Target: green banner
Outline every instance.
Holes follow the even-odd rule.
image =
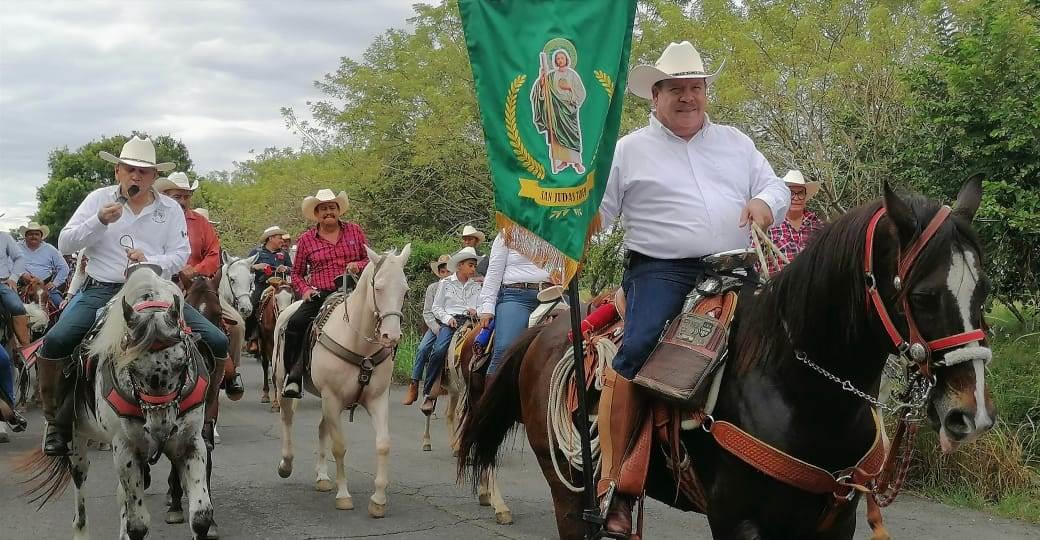
[[[553,272],[561,282],[567,282],[576,272],[589,239],[599,226],[598,210],[608,178],[620,122],[637,0],[458,0],[481,114],[495,195],[497,226],[505,231],[507,244]]]

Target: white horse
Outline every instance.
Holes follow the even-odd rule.
[[[358,286],[345,302],[336,307],[321,330],[324,336],[313,349],[310,374],[303,383],[308,392],[321,398],[322,409],[316,463],[316,490],[331,491],[332,487],[327,465],[326,448],[330,438],[336,465],[336,509],[353,510],[353,500],[348,490],[345,469],[346,444],[341,430],[340,417],[342,411],[360,405],[370,414],[376,435],[377,470],[374,483],[375,489],[368,506],[369,515],[376,518],[385,517],[387,504],[388,464],[390,451],[389,396],[393,367],[393,349],[401,338],[401,311],[408,287],[404,270],[410,251],[410,243],[398,254],[391,252],[379,254],[366,247],[369,263],[358,279]],[[281,413],[283,447],[278,472],[283,479],[291,475],[293,461],[292,422],[297,400],[291,399],[282,404]],[[285,371],[282,356],[286,323],[302,302],[297,301],[279,315],[275,335],[275,384],[277,393],[281,393]]]
[[[73,431],[73,451],[70,457],[46,457],[38,450],[33,461],[24,468],[35,474],[36,487],[29,491],[45,502],[62,492],[71,477],[75,486],[74,539],[88,538],[83,486],[89,467],[87,439],[111,442],[114,467],[119,479],[117,494],[120,511],[120,538],[137,540],[146,537],[151,517],[144,503],[144,492],[149,482],[149,467],[164,454],[177,466],[188,494],[191,529],[195,538],[204,538],[211,524],[213,511],[206,479],[206,449],[202,435],[205,396],[209,381],[203,362],[191,338],[182,329],[182,297],[178,287],[145,268],[133,271],[123,288],[108,305],[107,313],[95,338],[86,342],[86,350],[95,365],[86,371],[93,374],[92,389],[75,396],[76,420]]]
[[[225,320],[229,341],[229,355],[234,366],[239,367],[241,363],[242,346],[244,342],[245,324],[244,319],[250,316],[254,308],[251,303],[251,295],[253,284],[253,276],[251,268],[259,255],[240,259],[229,256],[226,251],[222,251],[221,256],[222,264],[218,292],[221,301],[222,315]],[[214,443],[220,443],[220,437],[214,424]]]

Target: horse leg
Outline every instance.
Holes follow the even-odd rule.
[[[260,400],[261,403],[270,403],[270,387],[269,383],[270,377],[270,369],[271,355],[269,346],[266,343],[266,339],[261,338],[261,342],[260,361],[263,373],[262,394]]]
[[[385,517],[387,503],[386,490],[388,483],[388,467],[390,452],[389,412],[389,387],[381,395],[374,398],[366,407],[371,417],[375,432],[377,460],[376,476],[374,482],[375,491],[371,497],[368,510],[370,515],[375,518]]]
[[[213,521],[213,511],[207,475],[208,449],[201,435],[197,435],[180,454],[182,459],[180,465],[182,485],[186,485],[190,519],[190,526],[196,540],[206,538]]]
[[[354,508],[352,497],[349,491],[345,464],[346,444],[340,421],[341,412],[343,408],[342,404],[335,396],[327,396],[323,394],[322,403],[322,414],[323,420],[326,424],[326,438],[331,439],[333,456],[336,464],[336,475],[337,491],[335,505],[338,510],[350,510]]]
[[[316,450],[315,475],[316,479],[315,489],[320,492],[327,492],[332,490],[332,483],[328,471],[328,459],[327,452],[330,426],[331,422],[325,414],[325,403],[326,399],[322,397],[322,416],[319,422],[318,431],[318,444]]]
[[[88,540],[89,536],[83,491],[83,486],[86,480],[89,467],[89,456],[86,445],[86,439],[80,437],[74,444],[71,460],[71,472],[74,485],[75,506],[73,523],[74,531],[74,540]]]
[[[492,506],[495,512],[496,522],[501,525],[506,525],[514,523],[511,511],[506,504],[497,483],[497,476],[495,471],[491,469],[481,480],[481,485],[479,489],[485,489],[488,496],[488,505]],[[481,505],[485,505],[482,497],[481,499]]]
[[[144,488],[143,467],[144,463],[132,450],[127,447],[127,443],[118,439],[114,439],[112,444],[113,448],[112,453],[114,464],[120,478],[119,489],[121,508],[121,530],[123,537],[132,540],[142,540],[147,535],[150,516],[147,508],[144,504]]]
[[[425,431],[423,436],[422,445],[422,450],[428,452],[432,450],[432,445],[430,429],[431,427],[431,419],[432,415],[426,415],[425,420]]]
[[[282,457],[278,467],[278,473],[281,478],[287,478],[292,474],[293,464],[292,425],[295,407],[298,400],[288,400],[285,406],[281,408],[282,440]],[[276,389],[275,395],[280,395],[280,389]]]
[[[453,457],[458,457],[459,445],[459,441],[457,435],[457,410],[459,402],[459,394],[452,390],[449,394],[449,401],[446,413],[446,420],[449,436],[450,445]]]
[[[171,460],[171,468],[168,480],[168,487],[166,503],[168,507],[165,518],[166,524],[179,524],[185,521],[182,505],[183,491],[177,464]]]

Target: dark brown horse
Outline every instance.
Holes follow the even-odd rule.
[[[222,313],[219,291],[221,273],[219,269],[214,277],[195,276],[187,286],[185,294],[185,303],[194,307],[209,321],[219,328],[223,328]],[[205,355],[210,373],[210,384],[208,388],[205,407],[206,413],[203,434],[207,449],[206,470],[206,479],[209,486],[212,472],[212,454],[214,446],[214,429],[219,410],[219,394],[225,371],[224,363],[216,361],[207,350]],[[171,524],[184,522],[184,514],[182,505],[183,487],[180,480],[181,476],[175,467],[171,467],[168,483],[167,501],[168,507],[165,521]],[[219,538],[215,519],[207,534],[207,538]]]
[[[272,277],[267,280],[268,286],[261,296],[260,304],[255,308],[259,310],[258,322],[260,360],[264,376],[262,390],[261,403],[271,402],[270,393],[271,376],[270,372],[272,359],[274,355],[274,336],[277,319],[280,313],[294,301],[294,293],[291,286],[284,278]],[[271,412],[280,412],[280,401],[277,393],[271,407]]]
[[[874,405],[818,372],[824,370],[851,387],[876,398],[887,356],[896,352],[879,312],[867,298],[873,282],[901,337],[915,327],[923,341],[931,342],[979,328],[988,291],[980,245],[970,223],[981,200],[981,179],[973,176],[962,188],[951,217],[940,224],[906,278],[897,282],[897,263],[941,209],[937,203],[920,197],[900,198],[886,187],[884,199],[855,209],[821,230],[803,253],[756,294],[744,294],[730,335],[729,358],[713,416],[715,423],[725,420],[778,449],[827,471],[841,471],[858,463],[875,438]],[[551,489],[561,538],[581,538],[585,525],[571,516],[581,515],[583,495],[567,490],[554,472],[546,423],[550,374],[568,346],[568,321],[562,317],[546,327],[529,330],[507,351],[505,363],[463,426],[459,473],[480,474],[495,466],[499,448],[508,432],[521,422]],[[707,517],[714,537],[730,539],[775,538],[852,539],[856,525],[855,502],[861,493],[852,491],[852,504],[841,505],[833,520],[821,527],[820,516],[834,504],[834,494],[803,491],[760,472],[716,443],[716,434],[698,428],[679,435],[704,491]],[[983,376],[990,353],[983,338],[940,351],[936,345],[928,362],[935,384],[921,403],[946,452],[990,429],[996,415]],[[651,455],[646,495],[683,510],[694,510],[694,502],[678,491],[664,452],[655,442]],[[886,210],[873,235],[873,273],[864,272],[868,227],[883,205]],[[579,471],[563,469],[579,479]]]

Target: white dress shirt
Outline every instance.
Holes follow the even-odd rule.
[[[432,309],[433,313],[439,321],[446,325],[457,315],[466,315],[469,309],[477,309],[481,291],[481,283],[472,278],[463,283],[457,278],[456,273],[439,282]]]
[[[494,240],[489,257],[489,263],[481,295],[479,313],[483,315],[494,315],[500,287],[504,284],[535,283],[549,282],[549,275],[547,271],[534,264],[529,258],[506,246],[503,236],[500,232]]]
[[[425,293],[422,317],[429,330],[435,334],[439,332],[440,325],[432,310],[433,305],[438,287],[442,280],[438,280],[429,285]]]
[[[105,226],[98,218],[97,213],[105,204],[116,201],[118,194],[118,186],[110,186],[97,189],[88,195],[62,230],[58,239],[58,249],[65,254],[81,251],[80,256],[89,258],[86,271],[88,275],[98,281],[112,283],[123,283],[128,260],[127,251],[120,241],[125,234],[133,239],[133,247],[143,252],[147,261],[162,266],[164,278],[169,278],[183,267],[187,260],[190,250],[184,213],[177,202],[165,195],[154,192],[155,200],[135,215],[126,204],[119,219]]]
[[[610,227],[619,213],[625,232],[625,248],[660,260],[696,257],[749,246],[749,226],[739,227],[741,212],[752,198],[761,199],[772,210],[775,223],[783,219],[790,202],[789,190],[751,140],[736,128],[711,123],[706,116],[704,126],[689,142],[675,135],[651,115],[649,125],[621,138],[617,144],[606,190],[600,209],[603,226]]]

